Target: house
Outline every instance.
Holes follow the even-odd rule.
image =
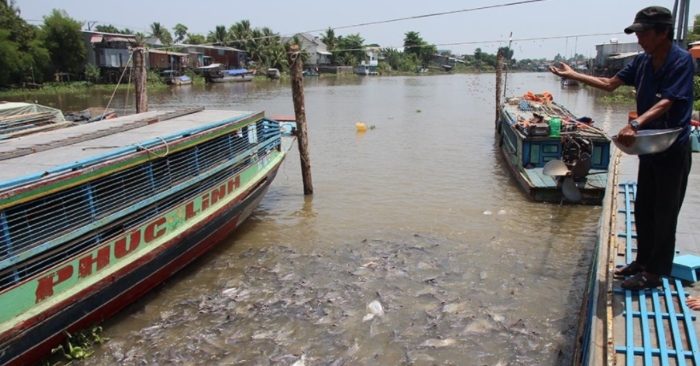
[[[189,66],[189,54],[185,53],[170,51],[162,49],[149,48],[148,53],[147,64],[149,69],[162,71],[163,70],[174,70],[181,71]]]
[[[431,67],[440,68],[448,72],[452,70],[457,63],[465,64],[464,61],[454,56],[448,51],[440,51],[436,54],[432,55],[430,59],[430,63]]]
[[[222,65],[226,68],[239,68],[246,65],[246,52],[232,47],[213,45],[202,45],[176,44],[171,47],[188,56],[188,67],[195,68],[209,65],[213,63],[218,63]]]
[[[596,45],[597,54],[593,64],[593,75],[609,77],[614,75],[633,59],[635,55],[643,51],[642,50],[638,43],[620,43],[615,39],[611,39],[610,43]]]
[[[379,56],[381,51],[380,47],[376,46],[368,46],[364,48],[365,53],[365,57],[355,69],[354,72],[360,75],[378,75],[378,66]]]
[[[302,51],[308,53],[308,58],[304,66],[307,69],[318,69],[318,67],[332,64],[331,63],[331,52],[329,52],[325,43],[320,38],[307,33],[297,33],[294,37],[298,39]],[[288,41],[289,39],[283,41]]]
[[[127,66],[130,56],[130,49],[136,42],[136,35],[86,31],[82,31],[83,38],[86,45],[87,56],[86,60],[87,64],[94,65],[100,68],[102,79],[111,82],[116,82],[121,74],[121,69]]]

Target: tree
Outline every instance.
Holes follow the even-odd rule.
[[[39,29],[27,23],[19,16],[19,11],[12,3],[2,2],[0,6],[0,85],[7,85],[26,81],[39,82],[43,81],[50,61],[48,52],[39,38]]]
[[[65,11],[54,9],[50,15],[44,17],[43,34],[44,43],[49,52],[52,66],[54,72],[66,72],[75,75],[81,74],[86,61],[86,52],[81,32],[82,24],[79,22],[69,17]]]
[[[158,22],[151,23],[151,37],[157,38],[162,44],[167,45],[172,44],[172,36],[169,31]]]
[[[219,26],[216,26],[214,31],[210,32],[209,33],[207,37],[207,42],[216,43],[223,45],[225,44],[228,37],[225,26],[221,25],[217,25]]]
[[[332,53],[330,58],[331,64],[336,64],[335,55],[333,52],[336,49],[337,39],[332,28],[329,27],[322,36],[321,40],[326,46],[328,51]]]
[[[364,39],[358,34],[351,34],[345,37],[341,36],[337,37],[337,45],[335,51],[332,53],[335,55],[337,63],[341,65],[356,65],[365,58],[364,43]]]
[[[99,32],[110,33],[122,33],[118,28],[110,24],[111,25],[98,25],[95,27],[95,31]]]
[[[190,44],[195,44],[193,45],[206,43],[207,40],[205,36],[198,34],[188,33],[186,41],[185,39],[185,43]]]
[[[180,23],[177,23],[173,29],[173,32],[175,36],[175,43],[180,43],[184,40],[187,35],[188,27]]]
[[[258,53],[259,57],[255,61],[262,65],[277,68],[280,70],[284,70],[288,67],[288,63],[284,46],[281,42],[280,36],[267,27],[263,27],[259,32],[260,39],[258,41],[259,44],[258,49]]]
[[[404,52],[407,54],[411,54],[415,55],[420,62],[422,66],[427,67],[429,64],[433,55],[437,53],[437,49],[435,45],[430,45],[424,41],[418,32],[410,31],[405,33],[404,44]]]
[[[232,46],[236,48],[248,51],[247,47],[248,47],[252,44],[250,42],[253,37],[253,31],[251,28],[251,23],[247,20],[241,20],[230,27],[228,32],[228,36]]]
[[[700,40],[700,15],[695,15],[694,22],[692,27],[692,31],[688,34],[687,40],[690,44],[690,42],[694,42]]]

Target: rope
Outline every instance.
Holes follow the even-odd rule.
[[[167,141],[163,138],[159,136],[156,137],[161,140],[165,144],[166,150],[164,154],[163,155],[159,155],[147,147],[143,146],[139,144],[136,145],[139,149],[147,151],[149,154],[153,154],[156,158],[161,158],[166,157],[169,153],[169,145]]]
[[[131,60],[132,60],[133,52],[131,52],[130,55],[129,59],[127,61],[126,66],[123,71],[113,92],[106,107],[105,106],[105,111],[109,108],[119,86],[121,82],[123,77],[125,74],[129,64],[130,64]]]
[[[290,145],[285,152],[286,155],[295,145],[294,142],[296,141],[297,137],[295,136],[293,137],[292,138],[292,142],[291,140]]]

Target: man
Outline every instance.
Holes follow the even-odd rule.
[[[623,84],[636,86],[637,118],[627,124],[617,133],[620,144],[631,145],[638,130],[682,127],[683,131],[673,145],[664,152],[639,156],[639,161],[635,215],[637,234],[637,255],[635,261],[615,272],[615,277],[628,277],[620,284],[624,289],[637,290],[656,287],[661,284],[660,276],[670,275],[675,249],[675,234],[678,216],[684,196],[691,164],[691,154],[689,138],[693,98],[693,60],[687,52],[673,43],[673,19],[670,10],[657,6],[652,6],[643,9],[637,13],[633,24],[624,30],[627,34],[635,33],[644,52],[636,56],[633,61],[611,78],[597,77],[578,73],[563,63],[558,67],[550,67],[550,71],[559,76],[574,79],[600,89],[612,91]]]

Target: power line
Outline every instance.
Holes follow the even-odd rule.
[[[548,0],[525,0],[520,1],[472,8],[440,12],[403,17],[376,21],[360,23],[320,29],[310,30],[294,33],[317,33],[325,31],[329,29],[335,30],[367,26],[381,24],[432,17],[448,15],[460,13],[471,12],[490,9],[507,7],[545,1]],[[263,36],[261,37],[253,37],[245,39],[229,40],[229,42],[243,42],[253,40],[264,39],[283,36]],[[293,35],[283,37],[293,37]]]
[[[530,3],[546,1],[547,0],[526,0],[522,1],[500,4],[472,8],[440,12],[427,14],[404,17],[384,20],[347,25],[335,27],[328,27],[334,30],[352,28],[373,25],[389,23],[407,20],[411,20],[439,16],[468,12],[497,8],[519,5]],[[305,33],[323,32],[327,29],[310,30]]]
[[[610,33],[597,33],[579,34],[555,36],[548,36],[511,39],[512,38],[504,39],[487,40],[479,41],[470,41],[456,42],[432,44],[417,45],[408,47],[401,46],[399,47],[386,46],[380,48],[423,48],[421,47],[444,46],[471,45],[476,44],[496,44],[509,42],[516,43],[535,41],[550,40],[574,38],[619,35],[623,33],[617,32],[612,32]],[[343,49],[335,49],[330,52],[339,52],[358,51],[365,50],[364,46],[363,48]]]

